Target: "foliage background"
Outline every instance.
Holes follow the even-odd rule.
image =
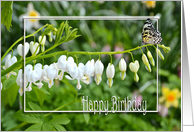
[[[35,9],[39,12],[41,16],[116,16],[141,16],[158,15],[162,18],[159,21],[159,29],[162,35],[163,40],[162,43],[171,48],[171,52],[164,54],[165,60],[163,61],[159,61],[159,73],[160,77],[159,88],[159,93],[162,86],[170,87],[170,89],[177,88],[181,91],[180,71],[181,61],[181,2],[175,2],[168,1],[164,2],[160,1],[156,2],[155,8],[148,9],[142,2],[117,2],[113,1],[105,2],[73,2],[62,1],[58,2],[48,1],[46,2],[32,2]],[[73,100],[77,97],[79,98],[83,95],[87,95],[92,99],[110,100],[111,95],[116,95],[122,97],[131,97],[134,91],[136,91],[146,84],[154,79],[156,75],[156,69],[152,66],[152,73],[148,73],[145,69],[141,60],[141,52],[138,51],[133,52],[135,59],[139,60],[140,66],[138,73],[140,77],[140,81],[136,84],[133,80],[133,73],[127,70],[127,78],[123,81],[120,79],[118,66],[116,68],[113,87],[109,88],[106,83],[106,76],[104,71],[101,84],[98,87],[94,82],[89,85],[82,84],[82,88],[79,92],[75,87],[77,82],[73,81],[67,81],[64,77],[64,81],[55,81],[55,85],[50,89],[48,88],[46,83],[40,90],[34,87],[32,91],[28,93],[27,98],[44,110],[48,109],[52,110]],[[108,115],[100,114],[66,113],[67,114],[59,113],[60,114],[53,113],[46,117],[41,117],[46,114],[43,114],[38,115],[36,120],[44,118],[44,123],[47,124],[50,120],[62,115],[61,120],[64,119],[63,115],[68,118],[66,123],[62,124],[66,130],[135,130],[181,130],[181,105],[179,99],[179,108],[170,108],[166,117],[162,117],[157,113],[148,113],[144,117],[142,113],[109,113]],[[52,51],[53,52],[69,49],[71,51],[101,51],[105,45],[110,45],[111,51],[118,45],[122,47],[126,50],[141,45],[141,32],[144,21],[134,21],[130,22],[122,21],[69,21],[69,25],[74,28],[78,28],[78,34],[81,34],[82,36],[70,42],[61,45]],[[22,36],[22,25],[19,19],[19,15],[26,13],[28,2],[18,2],[13,2],[12,28],[10,28],[10,33],[2,24],[1,33],[1,55],[19,38]],[[8,130],[20,124],[22,119],[18,120],[16,112],[20,107],[19,100],[20,98],[18,93],[15,101],[11,103],[5,102],[1,107],[1,130]],[[152,100],[152,102],[148,102],[148,108],[155,108],[156,100],[156,84],[151,84],[141,94],[144,100]],[[47,23],[55,24],[53,25],[58,28],[62,21],[49,20],[47,21],[40,21],[41,26]],[[100,57],[106,69],[106,67],[110,60],[110,56]],[[66,110],[76,109],[81,103],[74,103],[64,108]],[[79,56],[79,62],[85,63],[89,60],[89,56]],[[55,61],[54,57],[45,60],[45,64],[49,64]],[[16,130],[25,130],[33,124],[28,124]],[[127,54],[125,55],[128,65],[131,61],[131,56]],[[118,65],[119,60],[118,58],[113,57],[114,66]],[[53,43],[47,42],[46,48],[51,47]],[[154,50],[150,48],[151,51],[155,58],[156,58]],[[14,55],[17,55],[17,51],[15,46],[14,51]],[[11,90],[16,93],[18,88],[15,86],[15,90]],[[96,60],[99,56],[91,56]],[[5,82],[5,77],[2,77],[1,81]],[[36,31],[33,28],[29,33]],[[29,41],[34,40],[31,38],[26,40]],[[11,79],[17,79],[13,75]],[[31,108],[28,103],[26,107]],[[144,48],[144,54],[146,51]],[[69,118],[70,122],[67,121]]]

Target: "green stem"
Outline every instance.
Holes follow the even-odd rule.
[[[2,57],[1,60],[1,62],[4,58],[15,45],[19,42],[24,39],[24,37],[23,35],[22,37],[17,40],[16,42],[11,45],[11,46],[5,53]],[[49,25],[47,24],[45,25],[39,29],[35,32],[27,36],[25,36],[25,38],[28,38],[34,36],[34,34],[38,33],[41,29]]]
[[[129,52],[131,55],[133,63],[134,61],[133,54],[130,52]]]
[[[148,45],[144,45],[139,47],[139,46],[135,48],[123,51],[119,51],[105,52],[86,52],[82,51],[68,52],[68,55],[75,55],[79,54],[86,55],[89,53],[91,55],[98,55],[105,54],[110,55],[117,54],[130,53],[132,51],[138,50],[140,48],[148,46],[153,46],[153,44],[146,44]],[[36,59],[37,60],[39,59],[52,57],[53,55],[57,56],[55,55],[62,55],[67,54],[67,51],[64,51],[56,52],[44,55],[44,54],[53,49],[59,45],[61,44],[56,44],[54,45],[50,48],[46,50],[46,51],[39,54],[35,56],[27,57],[26,60],[26,64],[31,61]],[[1,73],[1,77],[2,76],[10,72],[11,71],[18,69],[20,69],[23,65],[23,61],[21,60],[15,63],[10,67],[5,70],[4,69]],[[133,57],[132,58],[133,60]]]

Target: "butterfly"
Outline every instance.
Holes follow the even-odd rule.
[[[148,18],[144,24],[142,34],[142,43],[147,44],[160,44],[162,40],[161,35],[161,34],[157,29],[156,31],[151,20]]]

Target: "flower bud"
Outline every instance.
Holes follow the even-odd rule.
[[[150,51],[148,51],[147,54],[148,57],[152,66],[155,66],[155,62],[152,55]]]
[[[101,78],[104,68],[104,67],[103,63],[99,60],[97,60],[94,66],[94,71],[96,75],[95,78],[96,83],[98,86],[101,81],[102,79],[102,76]]]
[[[126,76],[126,70],[127,68],[125,60],[122,58],[119,63],[119,68],[121,72],[121,74],[120,75],[122,80],[124,80],[124,79]]]
[[[156,49],[156,54],[158,51],[158,54],[160,58],[160,59],[164,60],[164,56],[163,55],[159,49]]]
[[[143,62],[145,65],[146,69],[150,72],[151,72],[151,68],[148,60],[145,54],[143,54],[142,57]]]
[[[57,29],[58,28],[54,28],[53,35],[56,35]]]
[[[112,87],[113,81],[114,80],[112,80],[115,74],[115,70],[114,65],[109,63],[107,68],[106,71],[107,79],[108,77],[107,83],[110,89],[111,85]]]
[[[47,34],[49,37],[49,42],[52,42],[52,37],[51,32]]]
[[[163,45],[161,47],[165,53],[168,53],[170,51],[170,47],[167,47]]]

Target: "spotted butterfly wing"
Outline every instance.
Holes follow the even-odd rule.
[[[162,39],[161,37],[161,33],[157,30],[156,31],[153,25],[153,24],[149,18],[148,18],[144,24],[142,34],[142,42],[145,44],[157,44],[161,43]]]

